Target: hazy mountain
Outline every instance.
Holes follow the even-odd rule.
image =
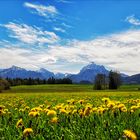
[[[62,73],[56,73],[55,76],[56,79],[61,79],[66,77],[66,75]]]
[[[6,77],[11,78],[24,78],[22,79],[26,78],[30,78],[28,77],[33,78],[35,78],[33,79],[38,78],[43,79],[43,76],[41,75],[42,74],[34,71],[30,71],[29,69],[29,71],[25,69],[15,66],[10,67],[12,68],[2,69],[4,70],[0,71],[0,77],[4,78],[8,78]]]
[[[10,68],[4,69],[0,69],[0,77],[5,78],[23,78],[34,78],[47,79],[51,77],[58,78],[56,79],[63,78],[69,78],[75,83],[92,83],[95,79],[96,75],[100,73],[101,74],[109,75],[107,74],[109,74],[109,70],[108,70],[102,65],[98,65],[94,63],[90,63],[89,65],[83,67],[78,74],[71,74],[67,73],[63,74],[64,73],[58,73],[54,74],[54,73],[47,70],[43,68],[37,71],[26,70],[26,69],[15,66],[13,66]],[[140,74],[137,74],[132,76],[128,76],[125,74],[121,73],[122,78],[124,83],[140,83]]]
[[[47,70],[43,68],[42,68],[37,72],[41,73],[41,74],[45,80],[46,79],[47,79],[51,77],[55,77],[54,73]]]
[[[126,77],[123,78],[123,82],[127,84],[140,84],[140,74],[135,74],[137,75],[134,75]]]
[[[108,75],[109,73],[109,71],[102,65],[98,65],[94,63],[92,63],[82,68],[78,74],[72,75],[68,77],[73,81],[73,82],[78,83],[82,81],[86,81],[93,82],[95,79],[96,75],[100,73],[101,74],[103,74]]]

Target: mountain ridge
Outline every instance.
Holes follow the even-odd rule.
[[[73,82],[74,83],[84,83],[86,82],[93,83],[97,74],[103,74],[108,75],[110,70],[106,69],[103,65],[99,65],[92,62],[92,63],[89,64],[83,67],[79,72],[80,73],[75,74],[63,73],[56,73],[56,74],[46,69],[42,68],[36,71],[31,70],[27,70],[24,68],[23,68],[16,66],[13,65],[12,67],[4,69],[0,69],[0,77],[5,78],[24,78],[31,78],[36,79],[34,78],[47,79],[53,77],[57,79],[66,78],[70,78]],[[136,77],[135,75],[129,76],[123,73],[121,73],[122,78],[124,83],[128,83],[127,84],[132,82],[131,79],[137,83],[137,82],[140,83],[139,79],[140,75],[140,74],[136,74]]]

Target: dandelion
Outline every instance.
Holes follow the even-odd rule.
[[[125,136],[131,140],[137,140],[137,136],[136,135],[133,131],[129,130],[124,130],[123,132]]]
[[[51,119],[51,123],[57,123],[58,121],[58,117],[54,117]]]
[[[56,109],[61,109],[64,105],[64,103],[58,105],[56,105]]]
[[[0,110],[2,110],[6,107],[4,105],[0,105]]]
[[[43,104],[38,107],[42,108],[46,105]]]
[[[77,112],[77,110],[75,108],[72,112],[72,114],[76,114]]]
[[[2,115],[6,114],[6,112],[2,110],[0,110],[0,115]]]
[[[109,108],[113,108],[114,105],[115,107],[115,103],[111,101],[107,104],[108,109]]]
[[[60,113],[65,114],[67,114],[67,111],[64,109],[60,109]]]
[[[127,108],[125,107],[124,107],[120,109],[120,111],[125,112],[127,112]]]
[[[103,114],[106,110],[106,109],[101,107],[96,111],[100,114]]]
[[[49,116],[55,116],[57,114],[56,111],[52,110],[49,110],[47,114]]]
[[[84,116],[88,116],[90,113],[90,108],[89,107],[85,109],[84,112]]]
[[[84,102],[84,100],[79,100],[78,103],[83,104]]]
[[[130,108],[133,112],[137,110],[139,107],[140,106],[131,106],[131,108]]]
[[[102,98],[102,102],[103,100],[106,104],[107,103],[111,100],[108,98]]]
[[[117,107],[120,109],[126,106],[123,104],[119,104]]]
[[[37,112],[42,111],[42,108],[38,107],[37,107],[34,108],[33,109],[32,107],[31,112],[36,112],[39,111]]]
[[[50,110],[46,108],[44,110],[45,114],[46,113]]]
[[[19,119],[17,123],[16,126],[18,128],[22,126],[23,126],[23,120],[21,118],[20,121]]]
[[[4,109],[4,112],[8,112],[8,109]]]
[[[83,117],[84,115],[84,113],[81,109],[79,112],[80,117]]]
[[[31,107],[27,106],[23,109],[25,110],[29,110],[30,108]]]
[[[68,102],[66,103],[70,104],[74,104],[76,101],[73,99],[71,99],[66,101]]]
[[[33,132],[32,128],[25,128],[23,132],[23,136],[26,137],[30,135],[32,132],[33,134]]]
[[[92,108],[92,112],[96,112],[98,109],[99,108],[96,107]]]
[[[40,115],[40,113],[38,112],[31,112],[33,111],[29,112],[29,114],[27,115],[34,117],[36,117]]]
[[[19,109],[19,112],[24,112],[24,109]]]

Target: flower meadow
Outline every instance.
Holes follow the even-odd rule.
[[[122,98],[121,99],[108,97],[92,96],[92,94],[89,96],[84,95],[80,96],[70,94],[65,96],[65,94],[58,95],[54,94],[46,95],[48,94],[35,94],[37,95],[29,94],[1,94],[0,103],[0,140],[26,140],[30,139],[37,140],[96,140],[136,140],[140,139],[140,99]]]

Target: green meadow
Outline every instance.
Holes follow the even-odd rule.
[[[121,86],[118,90],[93,90],[93,85],[35,85],[33,86],[19,86],[11,87],[11,89],[0,93],[0,138],[3,140],[31,140],[53,140],[95,140],[93,139],[102,140],[135,140],[140,139],[140,94],[139,85],[125,85]]]

